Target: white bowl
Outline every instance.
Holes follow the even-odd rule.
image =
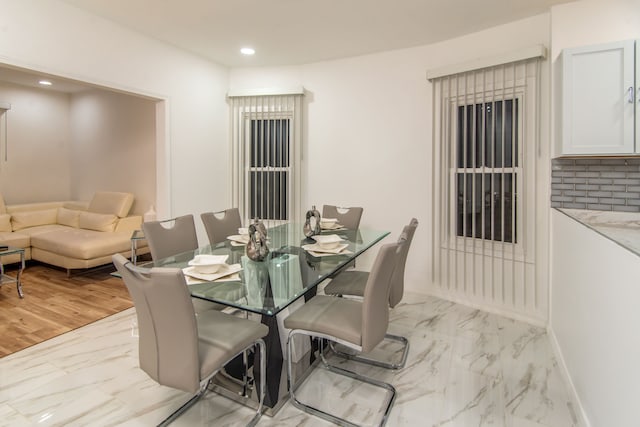
[[[334,234],[329,235],[316,235],[312,237],[321,248],[326,249],[333,249],[337,247],[341,244],[342,240],[340,237]]]
[[[214,255],[202,254],[200,255],[196,255],[195,258],[187,263],[191,266],[199,273],[206,274],[212,274],[217,272],[226,262],[228,255]]]
[[[321,218],[320,223],[321,227],[324,228],[330,228],[336,225],[338,220],[335,218]]]

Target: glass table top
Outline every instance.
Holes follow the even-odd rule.
[[[134,230],[133,234],[132,232],[131,240],[141,240],[145,239],[144,233],[143,231],[138,229],[139,230]]]
[[[344,267],[365,251],[387,236],[390,232],[367,229],[333,231],[322,234],[335,234],[342,238],[347,246],[341,254],[317,256],[306,251],[302,246],[316,242],[304,236],[302,223],[288,223],[268,229],[268,245],[270,252],[264,260],[259,262],[250,260],[245,254],[245,245],[234,246],[230,240],[213,246],[207,246],[153,262],[138,265],[142,267],[176,267],[184,269],[188,267],[188,262],[199,254],[228,255],[227,264],[239,264],[240,272],[235,280],[219,281],[197,281],[187,276],[188,284],[192,296],[261,314],[275,315],[316,286],[329,276]]]
[[[24,248],[12,247],[13,246],[0,245],[0,256],[16,254],[18,254],[25,251]]]

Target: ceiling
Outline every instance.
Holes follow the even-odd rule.
[[[24,86],[35,87],[45,90],[67,93],[74,93],[86,90],[92,86],[88,84],[33,71],[29,70],[15,68],[11,68],[3,65],[0,69],[0,82],[7,82]],[[52,82],[52,86],[40,86],[39,81],[44,79]]]
[[[574,0],[228,0],[61,0],[71,5],[103,17],[135,31],[191,52],[228,67],[251,67],[297,65],[423,45],[445,40],[548,11],[552,5],[569,2]],[[52,81],[54,85],[43,89],[72,93],[92,87],[87,84],[25,70],[0,67],[0,81],[40,88],[37,81],[44,77]],[[251,46],[257,51],[255,55],[249,57],[239,54],[240,47]]]
[[[161,0],[62,0],[67,3],[118,23],[133,30],[195,53],[222,65],[231,67],[296,65],[428,44],[460,36],[548,11],[551,5],[569,2],[573,0]],[[257,53],[250,57],[243,56],[238,51],[245,46],[253,47]]]

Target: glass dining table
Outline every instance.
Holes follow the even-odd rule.
[[[335,234],[341,238],[345,247],[340,253],[319,253],[307,250],[302,246],[313,245],[315,241],[305,237],[302,223],[287,223],[267,229],[267,234],[269,253],[263,261],[253,261],[246,256],[244,245],[228,240],[213,246],[208,245],[163,259],[137,265],[147,267],[182,267],[192,297],[231,307],[251,313],[271,330],[266,338],[267,376],[265,403],[267,415],[273,415],[286,400],[288,394],[286,388],[286,370],[283,363],[288,332],[282,326],[283,319],[293,310],[315,295],[317,286],[325,280],[351,264],[356,258],[387,236],[390,232],[363,228],[356,230],[328,230],[321,234]],[[189,275],[189,261],[199,254],[228,255],[227,263],[235,273],[213,281],[203,280]],[[308,361],[304,353],[310,353],[310,344],[300,346],[301,354],[292,356],[298,361]],[[215,387],[217,391],[232,397],[237,396],[236,392],[229,393],[229,388],[220,383]],[[260,363],[254,363],[254,369],[259,369]]]

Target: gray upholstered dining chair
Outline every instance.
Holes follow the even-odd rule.
[[[316,295],[284,320],[284,327],[290,329],[287,344],[287,370],[289,390],[293,404],[300,409],[340,425],[355,425],[345,419],[299,401],[295,393],[299,385],[293,378],[292,359],[294,336],[304,335],[323,339],[339,343],[357,352],[369,352],[383,340],[387,331],[389,320],[389,310],[388,301],[392,275],[404,242],[401,238],[398,242],[383,245],[378,252],[371,272],[368,277],[362,301],[323,295]],[[331,371],[387,390],[387,400],[380,426],[385,424],[394,402],[396,391],[391,384],[376,380],[329,364],[325,359],[322,348],[319,353],[324,366]]]
[[[352,207],[344,208],[333,205],[323,205],[322,214],[322,218],[336,218],[341,225],[350,230],[358,230],[363,211],[363,207]]]
[[[255,426],[262,413],[262,405],[265,393],[265,344],[262,338],[269,333],[268,327],[259,323],[211,310],[196,316],[182,271],[177,268],[155,268],[147,269],[134,265],[120,254],[115,254],[112,259],[131,295],[137,316],[139,333],[139,367],[159,384],[181,390],[195,395],[159,425],[164,426],[170,424],[204,395],[213,376],[236,356],[257,345],[260,351],[260,378],[258,395],[259,405],[256,413],[248,425]]]
[[[349,230],[358,230],[363,212],[363,207],[338,207],[334,205],[323,205],[322,214],[322,218],[333,218],[337,219],[338,223]],[[341,271],[356,267],[356,261],[353,260],[341,268]]]
[[[397,261],[398,263],[394,270],[391,282],[391,286],[389,296],[389,305],[392,309],[401,301],[404,293],[404,276],[407,257],[418,223],[417,218],[412,218],[409,224],[404,227],[400,239],[406,239],[405,243],[402,247]],[[331,282],[324,288],[324,293],[330,295],[356,297],[363,297],[367,281],[370,273],[365,271],[359,271],[352,270],[345,271],[332,278]],[[387,333],[384,338],[402,343],[402,352],[400,360],[398,363],[385,362],[367,358],[363,356],[345,353],[333,348],[336,353],[341,356],[378,366],[390,369],[399,369],[405,366],[408,355],[409,347],[409,342],[407,338],[402,336]]]
[[[243,226],[238,208],[231,208],[223,211],[215,212],[206,212],[201,214],[201,219],[203,223],[210,242],[212,246],[218,243],[225,241],[228,236],[238,234],[238,229]]]
[[[193,214],[189,214],[167,220],[142,222],[142,228],[150,250],[153,261],[169,257],[184,252],[198,249],[198,241]],[[210,309],[221,310],[227,307],[215,303],[194,298],[192,302],[197,313]]]
[[[198,242],[193,214],[189,214],[180,217],[159,221],[142,222],[142,228],[151,253],[152,259],[156,260],[175,255],[179,253],[198,249]]]

